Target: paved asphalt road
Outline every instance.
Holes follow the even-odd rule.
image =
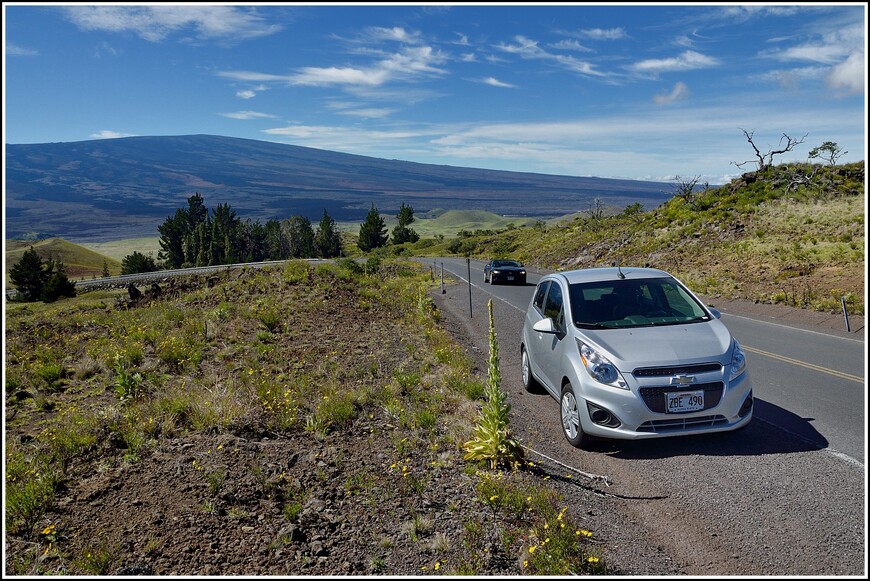
[[[614,490],[626,495],[668,498],[664,506],[636,504],[632,518],[686,566],[687,571],[704,574],[749,575],[866,575],[866,422],[865,343],[862,335],[776,322],[769,317],[745,316],[722,307],[723,321],[746,349],[756,403],[753,422],[739,432],[630,442],[607,440],[596,442],[589,451],[572,448],[560,433],[558,403],[547,394],[527,394],[520,383],[519,341],[524,313],[539,276],[530,272],[527,286],[490,285],[483,282],[482,261],[441,258],[429,261],[438,279],[443,264],[445,283],[442,299],[455,315],[462,317],[475,350],[487,353],[488,299],[492,299],[501,360],[503,384],[512,406],[512,419],[523,442],[562,463],[611,478]]]

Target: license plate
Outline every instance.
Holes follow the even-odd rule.
[[[507,280],[512,281],[510,280],[514,280],[514,277],[512,276],[507,276]]]
[[[679,413],[704,410],[704,390],[697,391],[665,392],[666,402],[666,409],[667,413]]]

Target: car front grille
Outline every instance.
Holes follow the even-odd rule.
[[[710,372],[721,372],[722,368],[721,364],[717,362],[679,366],[648,368],[640,368],[636,369],[631,373],[636,377],[672,377],[678,375],[691,375]]]
[[[727,420],[723,415],[713,415],[691,418],[682,418],[676,417],[672,419],[648,421],[640,425],[637,430],[638,432],[655,433],[661,433],[683,431],[699,428],[711,427],[728,423]]]
[[[724,386],[723,382],[713,382],[709,383],[704,383],[676,386],[650,387],[640,388],[639,392],[644,402],[651,411],[658,413],[666,413],[666,401],[665,392],[671,393],[687,391],[693,391],[704,390],[704,410],[712,408],[718,405],[723,394]]]

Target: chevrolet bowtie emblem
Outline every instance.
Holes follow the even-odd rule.
[[[688,385],[693,383],[697,380],[695,376],[683,375],[677,375],[673,377],[672,376],[670,384],[673,385]]]

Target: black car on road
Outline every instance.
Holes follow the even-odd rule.
[[[522,263],[514,260],[499,259],[489,261],[484,267],[484,282],[492,284],[503,283],[526,285],[526,270]]]

